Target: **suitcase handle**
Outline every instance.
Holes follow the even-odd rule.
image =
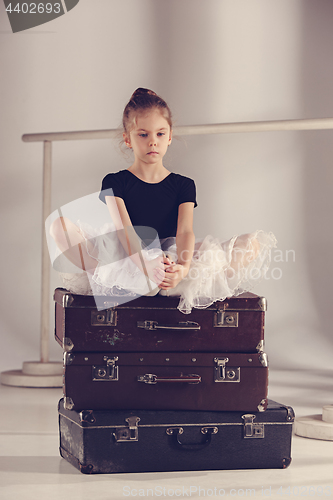
[[[214,426],[215,427],[202,427],[201,432],[204,436],[200,442],[194,443],[182,443],[179,437],[183,432],[183,428],[181,427],[167,428],[166,431],[167,435],[172,437],[171,439],[176,447],[186,451],[187,450],[195,450],[199,451],[207,446],[211,443],[211,438],[212,434],[216,434],[218,432],[218,428]]]
[[[146,383],[151,385],[160,382],[183,383],[185,382],[191,384],[197,384],[201,382],[201,376],[195,374],[175,376],[176,377],[168,376],[158,376],[154,374],[146,374],[137,376],[137,381]]]
[[[172,325],[160,324],[159,325],[157,321],[148,320],[144,320],[146,321],[138,321],[137,323],[137,327],[139,328],[143,328],[146,330],[154,330],[158,329],[175,330],[199,330],[202,328],[201,327],[198,323],[189,321],[184,322],[180,322],[177,324]]]

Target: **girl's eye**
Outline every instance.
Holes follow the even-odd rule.
[[[146,133],[142,133],[138,135],[140,136],[138,137],[143,137],[145,138],[149,135]],[[166,134],[162,132],[161,132],[156,135],[160,136],[164,136]]]

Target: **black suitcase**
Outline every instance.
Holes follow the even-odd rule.
[[[268,375],[268,361],[265,353],[222,353],[174,352],[164,353],[158,352],[124,353],[67,353],[64,357],[64,385],[65,407],[69,409],[82,410],[88,408],[99,410],[132,409],[155,410],[264,411],[267,405]]]
[[[98,298],[98,303],[104,302],[105,310],[97,310],[94,296],[85,296],[73,294],[64,289],[58,288],[54,292],[55,308],[55,337],[66,352],[141,352],[168,352],[172,351],[187,352],[261,352],[264,347],[264,321],[266,306],[266,299],[251,293],[246,293],[217,302],[205,309],[192,309],[191,314],[183,314],[177,308],[180,298],[163,296],[141,297],[118,306],[107,296]]]
[[[86,410],[79,412],[64,409],[63,399],[59,403],[60,455],[83,473],[118,473],[172,471],[285,468],[291,463],[291,440],[294,415],[292,408],[270,401],[266,412],[206,412],[184,411],[122,411],[98,411]]]

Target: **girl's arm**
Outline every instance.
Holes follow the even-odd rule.
[[[113,222],[117,231],[117,235],[124,249],[131,259],[143,273],[153,279],[153,269],[157,267],[164,269],[162,256],[151,261],[145,261],[142,255],[142,250],[141,241],[134,229],[124,202],[122,198],[111,196],[106,196],[105,200]]]
[[[193,230],[193,217],[194,203],[190,202],[183,203],[179,206],[176,238],[177,254],[178,258],[177,263],[183,266],[186,270],[187,275],[190,266],[194,250],[195,238]]]
[[[176,235],[177,257],[177,264],[171,263],[170,261],[164,262],[171,265],[167,266],[165,270],[165,276],[159,286],[165,290],[173,288],[188,274],[194,250],[195,238],[193,230],[193,217],[194,203],[190,202],[180,204],[178,212],[177,231]]]

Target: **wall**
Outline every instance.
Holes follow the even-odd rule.
[[[38,359],[40,290],[42,158],[42,144],[26,144],[21,141],[22,133],[113,128],[120,124],[122,109],[137,86],[151,87],[169,102],[177,125],[333,116],[328,104],[332,78],[332,64],[330,59],[332,6],[329,0],[317,0],[315,7],[310,0],[279,1],[251,0],[158,0],[82,0],[72,11],[51,23],[13,35],[1,3],[0,8],[1,106],[1,175],[2,263],[3,287],[0,317],[0,327],[5,347],[1,354],[1,369],[19,368],[23,361]],[[227,239],[236,233],[247,232],[260,228],[274,232],[278,240],[278,251],[273,252],[273,273],[254,291],[268,298],[266,346],[272,368],[309,366],[330,367],[333,348],[329,327],[332,315],[328,297],[329,281],[324,262],[330,263],[329,202],[331,191],[329,162],[331,131],[311,133],[287,132],[217,135],[175,139],[164,163],[169,169],[196,178],[199,205],[195,210],[195,231],[199,238],[208,233]],[[53,209],[80,197],[99,190],[102,176],[130,165],[122,156],[115,141],[54,143],[52,202]],[[52,339],[52,322],[50,328],[51,358],[61,359],[60,349]],[[53,270],[50,298],[52,308],[52,289],[61,282]]]

